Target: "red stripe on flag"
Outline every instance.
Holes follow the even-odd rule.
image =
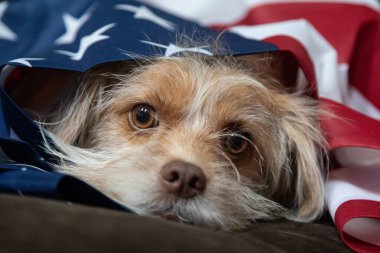
[[[356,238],[349,235],[343,231],[344,225],[351,220],[355,218],[373,218],[380,219],[380,207],[379,209],[380,202],[367,200],[350,200],[340,205],[337,210],[335,216],[334,220],[341,237],[344,242],[352,249],[358,252],[375,253],[380,253],[380,247],[360,240]]]
[[[350,65],[349,76],[350,84],[354,86],[376,107],[380,110],[380,21],[380,15],[375,22],[367,23],[362,29],[360,34],[359,34],[357,42]]]
[[[331,149],[342,147],[363,147],[376,149],[380,149],[380,121],[375,120],[351,109],[343,105],[328,99],[320,98],[322,106],[336,115],[336,117],[324,117],[321,121],[324,132],[328,140]]]

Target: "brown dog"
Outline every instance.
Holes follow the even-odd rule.
[[[299,221],[310,221],[319,216],[324,206],[322,161],[324,142],[317,119],[319,110],[314,100],[295,92],[290,93],[275,81],[276,72],[270,73],[271,64],[264,65],[261,57],[253,57],[250,61],[227,58],[220,59],[198,55],[188,55],[183,57],[158,58],[141,63],[137,67],[127,63],[117,63],[101,65],[85,73],[73,95],[61,101],[59,106],[54,109],[55,117],[46,117],[44,126],[59,147],[58,151],[47,146],[48,150],[63,159],[56,169],[81,178],[111,197],[141,214],[159,216],[185,221],[200,226],[227,229],[243,229],[253,220],[284,217]]]

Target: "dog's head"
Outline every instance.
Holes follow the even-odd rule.
[[[315,102],[309,98],[287,93],[274,85],[270,77],[260,77],[241,69],[241,63],[195,56],[183,57],[161,58],[133,68],[127,63],[101,66],[86,73],[73,99],[61,107],[60,123],[50,129],[58,137],[57,142],[63,159],[59,169],[79,177],[141,214],[154,215],[186,221],[202,226],[229,229],[242,229],[252,220],[285,217],[302,221],[312,220],[320,214],[323,206],[323,179],[320,164],[322,154],[323,140],[317,120],[318,112]]]

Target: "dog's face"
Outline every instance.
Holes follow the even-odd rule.
[[[260,80],[230,64],[199,57],[158,59],[131,72],[122,66],[117,72],[123,73],[123,67],[128,74],[112,75],[119,81],[111,83],[109,74],[99,74],[109,71],[101,68],[87,73],[74,99],[62,109],[63,123],[51,130],[64,142],[60,144],[65,161],[60,165],[60,169],[83,179],[115,199],[141,214],[160,216],[208,227],[230,229],[240,229],[246,227],[252,220],[285,217],[301,220],[314,219],[321,211],[323,204],[322,174],[319,167],[320,149],[323,139],[320,134],[317,122],[317,109],[311,100],[269,88],[264,79]]]

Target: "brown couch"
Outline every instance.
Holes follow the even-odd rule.
[[[156,218],[145,217],[116,211],[74,204],[70,205],[60,202],[45,199],[28,197],[21,197],[14,195],[0,194],[0,252],[10,253],[23,252],[27,253],[84,252],[100,253],[123,252],[228,252],[308,252],[351,252],[340,240],[336,230],[329,220],[319,223],[308,224],[285,221],[253,224],[251,229],[241,232],[228,232],[214,231],[177,223]]]

